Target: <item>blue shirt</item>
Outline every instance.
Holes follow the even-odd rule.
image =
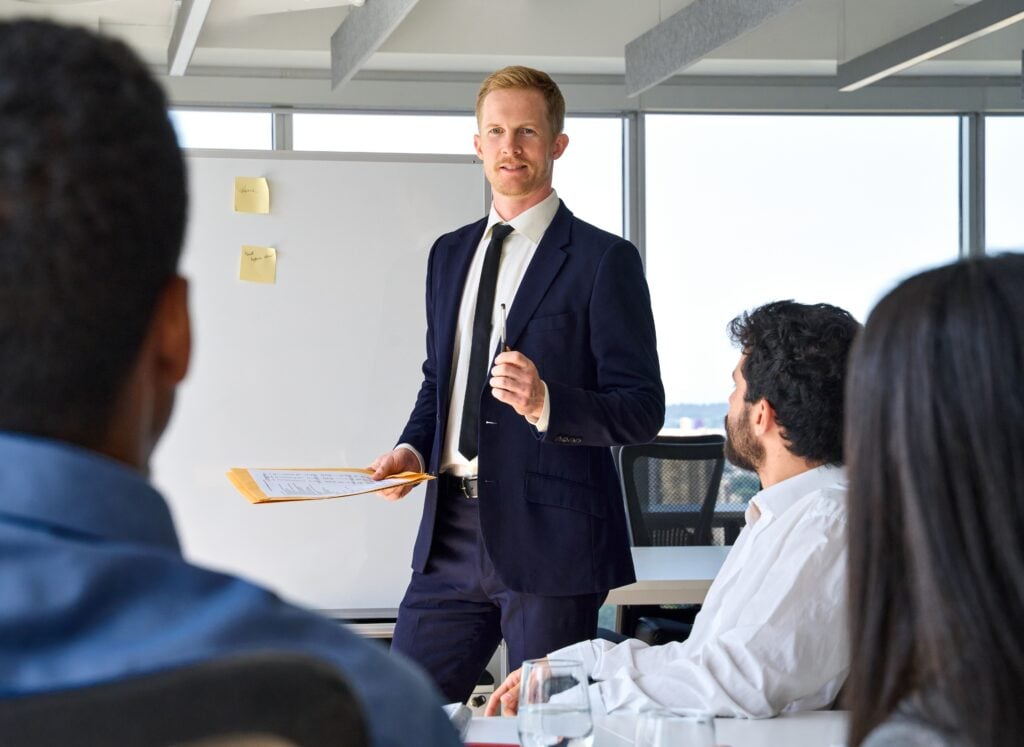
[[[360,697],[374,745],[461,745],[425,675],[398,655],[360,638],[340,625],[283,602],[271,592],[237,578],[193,566],[183,559],[167,505],[159,493],[138,473],[111,459],[67,444],[0,431],[0,697],[81,686],[243,652],[276,651],[308,654],[337,665]]]

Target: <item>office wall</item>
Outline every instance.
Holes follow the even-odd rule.
[[[437,235],[484,215],[484,180],[479,166],[470,158],[194,151],[190,155],[191,217],[182,269],[190,279],[194,334],[193,367],[180,392],[173,421],[154,459],[154,479],[168,498],[189,559],[249,577],[298,602],[324,609],[396,606],[408,579],[412,543],[420,515],[423,487],[396,504],[371,495],[328,501],[251,505],[232,489],[223,473],[230,467],[363,466],[394,444],[415,399],[424,351],[423,291],[427,253]],[[245,283],[237,278],[242,244],[269,246],[278,250],[277,283],[272,285]],[[234,176],[266,176],[271,186],[271,215],[238,214],[233,211]]]

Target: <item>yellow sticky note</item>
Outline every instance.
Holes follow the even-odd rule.
[[[244,245],[241,251],[239,273],[240,280],[252,282],[274,284],[276,280],[276,248],[252,246]]]
[[[268,214],[270,211],[270,192],[267,179],[263,177],[235,177],[234,196],[234,212]]]

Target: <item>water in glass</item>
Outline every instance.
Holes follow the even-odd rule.
[[[533,660],[524,662],[520,687],[517,727],[522,747],[590,747],[593,741],[587,679],[580,662],[556,660]]]
[[[589,711],[583,712],[574,707],[548,703],[520,708],[517,725],[522,747],[590,747],[593,741],[591,717]]]

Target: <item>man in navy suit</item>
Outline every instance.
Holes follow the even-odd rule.
[[[552,167],[569,143],[563,130],[565,103],[557,86],[544,72],[513,66],[489,75],[479,91],[476,109],[479,131],[473,140],[494,195],[489,216],[437,239],[428,260],[426,356],[422,386],[398,446],[372,463],[377,479],[405,470],[437,472],[438,480],[429,482],[413,559],[413,576],[399,611],[393,646],[426,667],[450,701],[466,700],[501,639],[506,639],[511,667],[595,633],[598,610],[609,589],[635,581],[621,493],[609,446],[650,441],[663,424],[665,408],[648,290],[638,252],[630,243],[575,218],[552,190]],[[389,500],[404,497],[409,487],[380,491]]]

